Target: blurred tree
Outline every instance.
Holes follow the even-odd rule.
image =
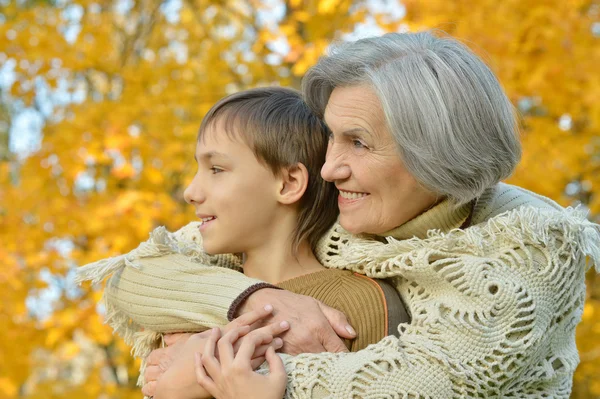
[[[301,75],[332,39],[349,32],[372,11],[361,1],[337,0],[318,1],[192,0],[126,0],[104,1],[76,0],[22,1],[0,1],[0,88],[4,94],[0,98],[6,109],[13,110],[10,143],[24,143],[25,152],[0,157],[0,257],[4,260],[0,280],[9,289],[0,291],[0,394],[3,398],[98,397],[141,397],[135,386],[138,365],[129,357],[128,350],[101,322],[98,286],[79,289],[73,285],[73,267],[133,249],[158,224],[174,230],[195,217],[182,200],[182,191],[194,171],[193,151],[196,133],[203,115],[220,97],[238,90],[259,85],[279,84],[298,87]],[[43,135],[38,149],[35,132],[21,130],[26,112],[30,121],[41,119]],[[5,154],[10,140],[0,124],[0,155]],[[6,119],[11,115],[0,112],[0,123]]]
[[[302,75],[333,40],[341,38],[370,22],[385,31],[438,27],[458,37],[489,60],[519,110],[523,127],[524,161],[511,181],[567,204],[584,203],[596,216],[600,214],[600,72],[600,3],[590,0],[555,1],[511,0],[404,1],[405,8],[392,1],[308,0],[95,0],[0,1],[0,256],[2,260],[0,302],[0,395],[5,398],[141,397],[134,385],[138,366],[128,355],[128,349],[101,322],[98,287],[73,287],[73,267],[132,249],[158,224],[174,230],[195,217],[182,201],[182,191],[194,171],[193,145],[201,117],[216,100],[231,92],[258,85],[277,84],[298,87]],[[600,295],[597,276],[590,276],[590,295],[577,336],[583,362],[576,375],[574,397],[600,397],[600,385],[592,378],[600,374],[600,354],[595,343],[600,337]],[[7,152],[10,143],[35,141],[35,134],[22,129],[16,120],[29,111],[43,122],[42,143],[29,154]]]

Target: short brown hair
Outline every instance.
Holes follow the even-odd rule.
[[[337,219],[338,212],[337,201],[337,192],[333,184],[323,180],[320,175],[320,170],[325,160],[329,131],[327,127],[307,105],[298,91],[281,87],[264,87],[239,92],[223,98],[210,109],[203,119],[198,135],[200,141],[207,128],[218,122],[222,123],[228,136],[242,139],[253,151],[258,160],[270,167],[274,174],[278,175],[282,168],[291,167],[301,162],[308,169],[308,183],[307,188],[299,203],[299,214],[296,228],[292,236],[292,249],[295,254],[301,242],[306,239],[314,253],[318,241]]]

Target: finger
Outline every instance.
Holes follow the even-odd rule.
[[[219,362],[215,357],[215,350],[216,344],[220,336],[220,329],[216,328],[211,331],[211,334],[207,340],[202,354],[202,363],[205,369],[210,376],[214,379],[219,375],[221,366]]]
[[[235,354],[233,346],[240,337],[247,334],[250,330],[250,326],[246,326],[234,329],[225,334],[218,342],[219,358],[222,365],[227,368],[233,363]]]
[[[335,333],[331,328],[326,329],[328,330],[323,331],[323,335],[321,337],[321,341],[324,348],[326,352],[338,353],[341,352],[348,352],[348,348],[346,347],[344,343]]]
[[[243,367],[251,367],[250,363],[255,351],[257,346],[261,345],[265,341],[271,341],[273,337],[266,333],[259,333],[258,330],[248,334],[244,338],[241,346],[235,358],[236,362]]]
[[[146,382],[157,381],[159,377],[163,374],[164,371],[158,366],[151,365],[153,366],[147,366],[144,372],[144,379]]]
[[[287,376],[283,362],[279,356],[275,352],[272,347],[267,350],[266,355],[266,360],[269,366],[270,375],[276,377],[283,375]]]
[[[265,356],[260,356],[262,357],[259,357],[252,359],[250,363],[253,370],[255,370],[259,368],[264,362],[265,360]]]
[[[264,332],[267,333],[272,336],[276,336],[281,334],[290,329],[290,323],[284,320],[279,322],[269,324],[254,331]]]
[[[290,324],[286,321],[279,322],[271,323],[265,326],[253,331],[254,332],[267,334],[270,338],[262,342],[262,344],[267,344],[271,343],[274,338],[279,335],[290,329]],[[237,354],[241,345],[243,342],[243,340],[239,340],[233,345],[234,353]],[[266,347],[264,347],[264,351],[260,353],[255,352],[254,358],[258,355],[263,355],[266,351]],[[281,346],[276,346],[275,350],[281,348]],[[258,348],[262,348],[262,345],[257,347]]]
[[[201,355],[198,351],[195,354],[195,372],[196,378],[198,383],[213,396],[215,395],[215,389],[216,387],[214,381],[207,374],[201,360]]]
[[[141,390],[144,395],[148,397],[153,397],[155,393],[156,389],[156,382],[154,381],[144,384],[144,385]]]
[[[249,325],[249,326],[271,315],[273,311],[273,306],[268,304],[256,310],[251,311],[244,314],[238,317],[231,322],[226,325],[224,329],[227,332],[234,328],[243,327],[241,326]]]
[[[322,303],[317,300],[319,307],[333,329],[336,334],[344,338],[352,339],[356,337],[356,332],[349,323],[345,315],[341,312]]]
[[[283,344],[283,340],[280,338],[274,338],[271,342],[267,343],[263,343],[263,344],[256,347],[255,350],[254,354],[251,356],[254,358],[260,357],[264,357],[265,354],[268,348],[271,347],[277,351],[278,350],[282,348]]]

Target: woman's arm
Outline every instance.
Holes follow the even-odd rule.
[[[130,344],[134,344],[134,334],[143,330],[162,333],[177,332],[199,332],[209,328],[223,326],[236,317],[231,311],[233,304],[237,308],[246,305],[245,297],[264,288],[271,288],[266,292],[274,292],[277,288],[258,280],[250,278],[235,270],[240,267],[239,259],[232,254],[209,256],[203,252],[197,227],[198,223],[191,223],[177,232],[171,234],[162,227],[155,229],[150,235],[150,239],[128,254],[99,261],[78,269],[78,280],[98,282],[109,276],[105,290],[106,322]],[[346,331],[348,323],[344,315],[334,309],[322,305],[318,306],[307,297],[296,303],[300,306],[299,313],[294,309],[288,312],[284,305],[276,316],[277,321],[287,320],[298,315],[312,315],[313,324],[294,326],[289,336],[307,345],[315,341],[331,351],[344,346],[336,333],[345,338],[353,338],[352,334]],[[280,296],[285,303],[289,303],[289,296],[282,292]],[[239,313],[264,307],[268,301]],[[142,351],[135,351],[142,356],[148,356]],[[262,292],[258,297],[264,299]]]

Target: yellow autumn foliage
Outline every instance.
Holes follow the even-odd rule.
[[[73,270],[79,265],[131,250],[158,224],[174,230],[195,218],[184,202],[181,196],[194,171],[193,146],[200,120],[213,103],[228,93],[260,85],[277,84],[299,87],[300,78],[333,41],[364,30],[371,23],[373,31],[399,31],[438,28],[458,37],[486,59],[501,80],[519,112],[524,150],[523,160],[511,182],[553,198],[563,204],[588,206],[592,217],[599,221],[600,209],[600,0],[474,0],[406,0],[402,3],[371,0],[134,0],[24,0],[0,2],[0,273],[0,398],[141,398],[135,383],[139,364],[129,356],[129,348],[102,323],[101,287],[73,285]],[[591,272],[588,277],[588,298],[576,337],[582,362],[574,378],[573,398],[600,398],[600,278]],[[35,112],[43,121],[38,148],[34,144],[31,152],[7,150],[18,142],[37,141],[22,119],[25,111]]]

